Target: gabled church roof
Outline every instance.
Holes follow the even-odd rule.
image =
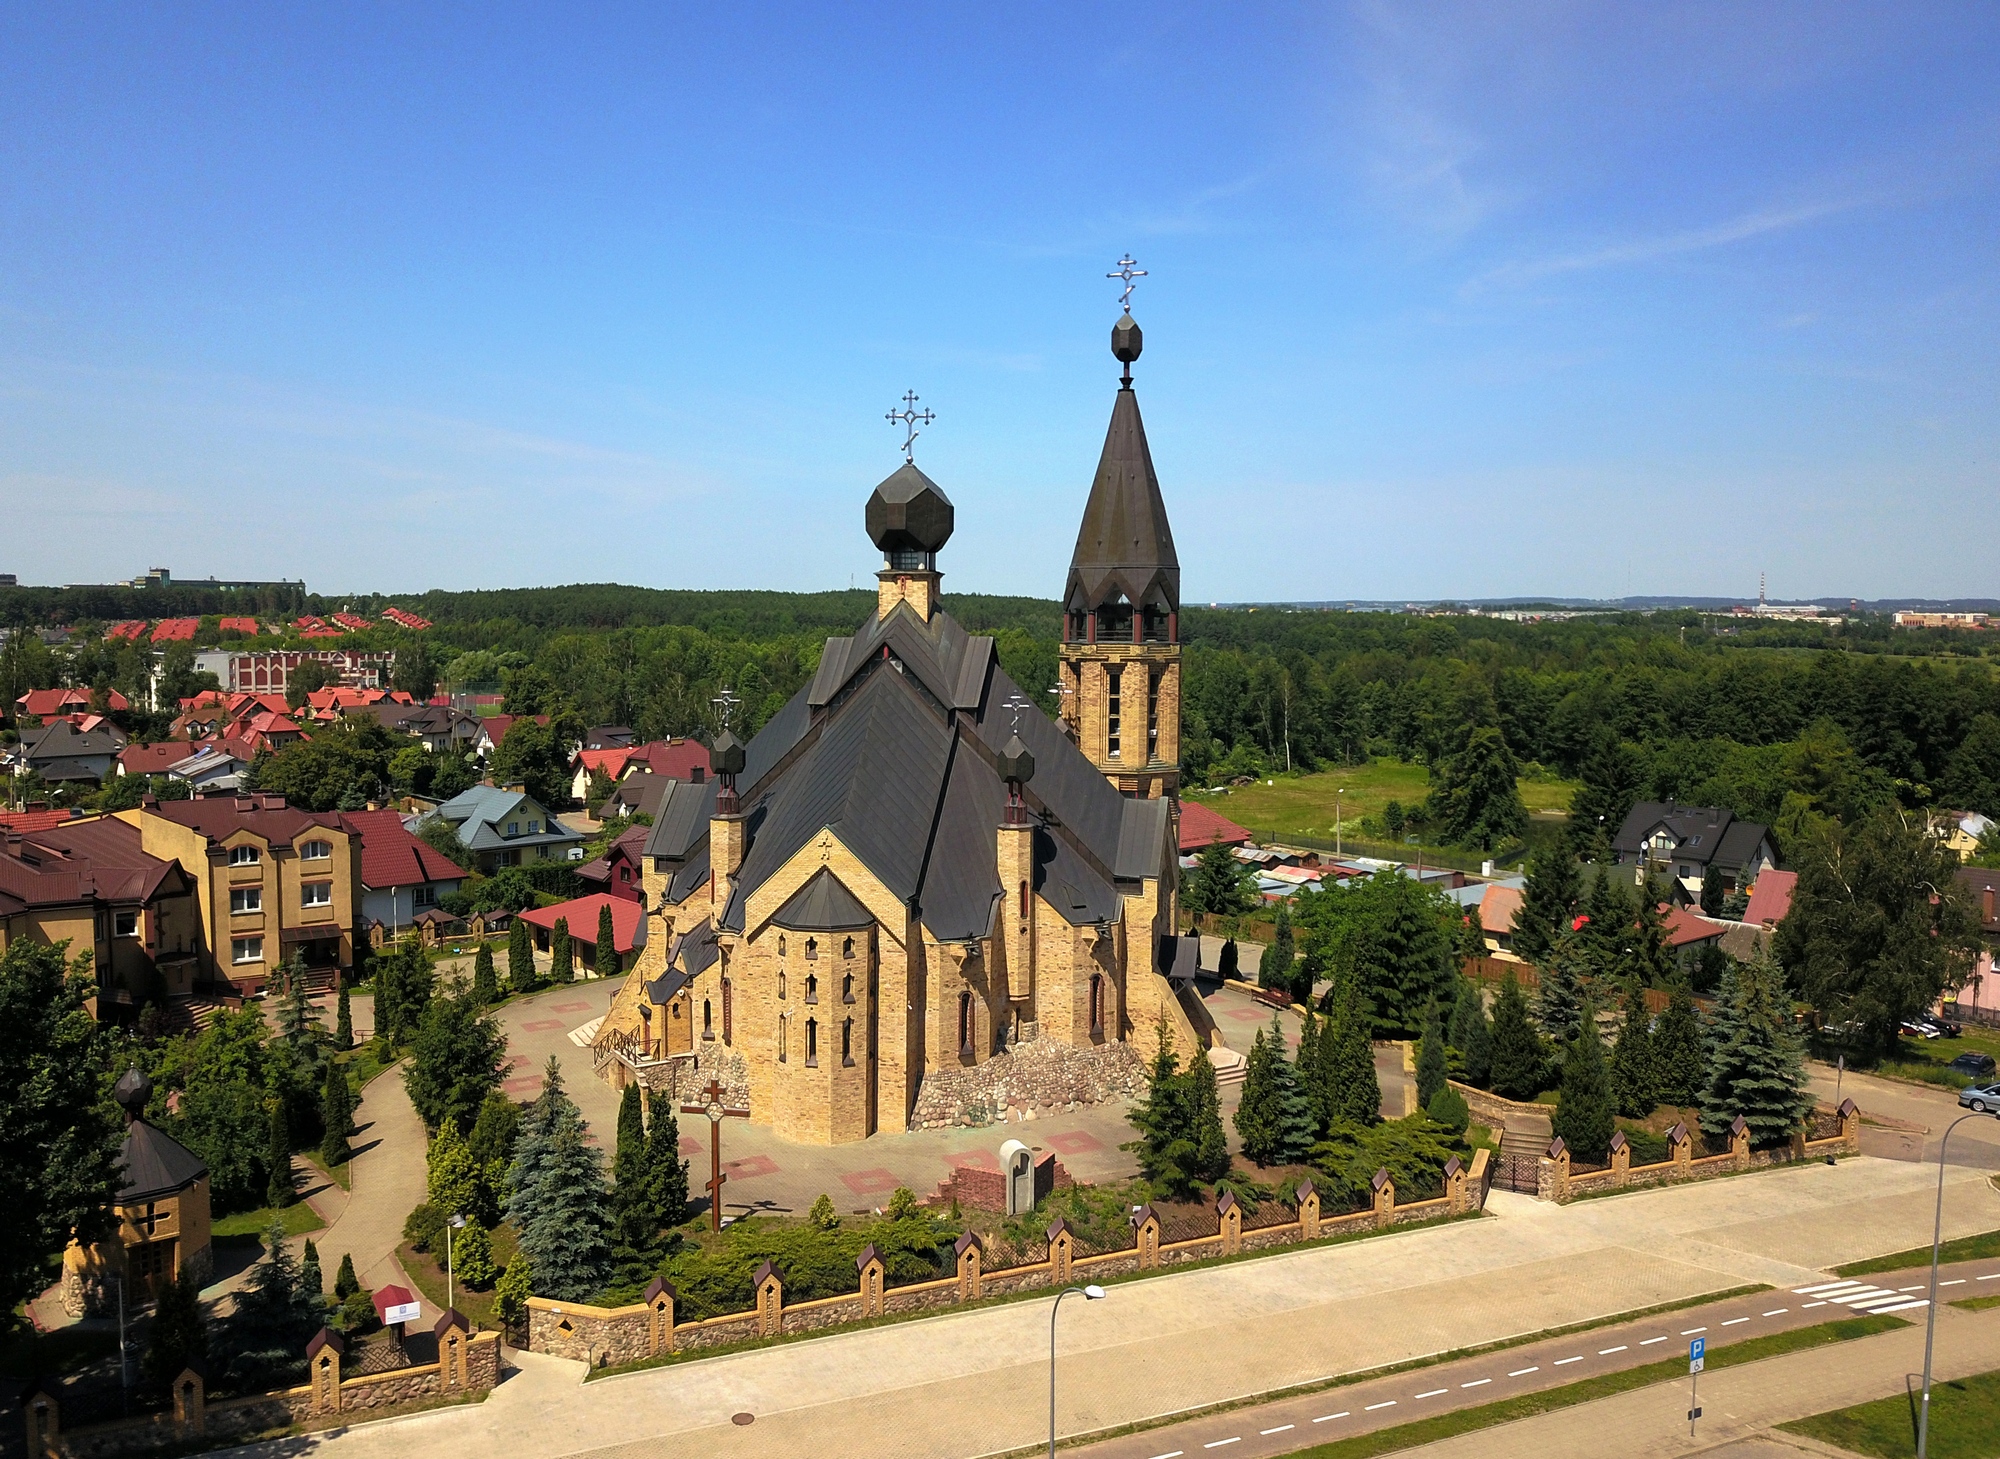
[[[1180,599],[1180,570],[1165,506],[1155,473],[1135,392],[1126,384],[1117,394],[1100,461],[1079,531],[1065,594],[1065,606],[1072,611],[1093,609],[1115,601],[1121,593],[1134,606],[1164,601],[1168,609],[1178,610]]]

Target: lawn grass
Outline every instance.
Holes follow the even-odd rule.
[[[1985,1053],[2000,1061],[2000,1031],[1968,1026],[1960,1037],[1928,1040],[1900,1036],[1894,1053],[1870,1071],[1954,1089],[1962,1089],[1975,1082],[1974,1077],[1948,1067],[1953,1059],[1965,1052]]]
[[[1834,1274],[1844,1277],[1853,1277],[1908,1269],[1929,1264],[1932,1255],[1931,1246],[1922,1247],[1833,1268]],[[1938,1254],[1939,1264],[1996,1257],[2000,1257],[2000,1230],[1943,1242]]]
[[[36,1331],[23,1320],[5,1337],[0,1339],[0,1378],[15,1380],[57,1376],[80,1369],[116,1353],[117,1337],[115,1332],[68,1327],[45,1333]]]
[[[1948,1305],[1968,1311],[1982,1311],[2000,1307],[2000,1295],[1993,1295],[1971,1298],[1964,1298],[1951,1301]]]
[[[417,1251],[406,1242],[397,1249],[403,1268],[424,1298],[440,1309],[446,1306],[446,1276],[443,1255]],[[452,1288],[452,1304],[476,1327],[497,1330],[502,1327],[492,1287],[483,1292],[473,1291],[459,1281]],[[518,1241],[511,1226],[504,1222],[490,1233],[496,1271],[504,1267],[518,1249]]]
[[[1429,771],[1422,765],[1380,758],[1367,764],[1304,775],[1270,777],[1270,782],[1217,791],[1185,790],[1184,796],[1198,800],[1252,830],[1260,839],[1334,841],[1336,834],[1336,800],[1343,848],[1365,854],[1364,847],[1377,846],[1395,855],[1393,840],[1377,830],[1371,838],[1361,830],[1362,817],[1378,818],[1392,799],[1408,809],[1422,803],[1430,791]],[[1566,814],[1575,783],[1552,779],[1524,779],[1516,782],[1529,812]]]
[[[2000,1454],[2000,1371],[1933,1385],[1927,1450],[1932,1459],[1996,1459]],[[1915,1416],[1919,1392],[1909,1392],[1779,1425],[1780,1429],[1860,1454],[1892,1459],[1915,1454]]]
[[[306,1152],[305,1157],[310,1166],[323,1177],[344,1191],[351,1191],[351,1158],[330,1169],[325,1164],[318,1152]]]
[[[1434,1417],[1306,1448],[1295,1459],[1366,1459],[1605,1398],[1688,1375],[1686,1358],[1676,1357],[1544,1391],[1438,1415]],[[1907,1326],[1903,1319],[1887,1316],[1863,1316],[1759,1337],[1708,1350],[1707,1369],[1725,1368],[1864,1337]]]
[[[267,1207],[216,1218],[211,1229],[213,1238],[260,1238],[270,1225],[274,1216],[280,1217],[287,1236],[305,1235],[322,1229],[326,1224],[305,1201],[298,1201],[278,1212]]]

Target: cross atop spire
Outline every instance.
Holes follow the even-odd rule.
[[[907,462],[913,462],[913,444],[919,433],[918,424],[927,425],[936,419],[935,413],[928,409],[918,413],[914,408],[919,398],[914,391],[908,391],[903,399],[904,408],[900,410],[893,409],[884,416],[888,421],[904,425],[908,433],[902,448]]]
[[[1127,253],[1119,259],[1117,269],[1106,274],[1107,278],[1121,279],[1124,283],[1124,289],[1120,299],[1121,306],[1126,314],[1130,314],[1130,298],[1135,286],[1135,279],[1147,276],[1147,270],[1134,268],[1136,261]]]

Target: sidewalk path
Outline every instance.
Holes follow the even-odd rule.
[[[1064,1304],[1058,1429],[1083,1433],[1757,1282],[1804,1286],[1825,1266],[1915,1246],[1929,1237],[1934,1172],[1911,1164],[1861,1158],[1554,1207],[1495,1197],[1492,1218],[1119,1284],[1105,1302]],[[475,1455],[502,1445],[550,1455],[590,1452],[611,1459],[868,1452],[877,1459],[961,1459],[1032,1444],[1047,1431],[1049,1304],[1040,1298],[691,1362],[591,1384],[574,1398],[525,1413],[488,1404],[357,1429],[327,1442],[345,1455],[388,1454],[418,1443],[443,1454]],[[1947,1235],[2000,1226],[2000,1196],[1976,1170],[1947,1172]]]
[[[300,1161],[318,1188],[308,1199],[330,1224],[312,1235],[329,1292],[343,1256],[351,1255],[362,1288],[372,1291],[392,1283],[413,1287],[396,1257],[405,1218],[426,1195],[425,1134],[404,1087],[404,1066],[400,1064],[375,1078],[364,1090],[354,1118],[357,1129],[350,1142],[357,1153],[349,1165],[351,1188],[346,1193],[319,1178],[316,1170]],[[426,1303],[425,1321],[440,1315]]]

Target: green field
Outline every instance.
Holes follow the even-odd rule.
[[[278,1212],[267,1207],[216,1218],[212,1226],[212,1235],[217,1238],[240,1238],[261,1237],[269,1227],[274,1216],[280,1217],[287,1236],[305,1235],[321,1229],[325,1224],[306,1201],[300,1200]]]
[[[1263,783],[1214,791],[1190,790],[1182,792],[1251,830],[1261,840],[1335,842],[1337,808],[1343,847],[1351,839],[1358,848],[1390,845],[1381,830],[1366,835],[1359,824],[1364,817],[1379,819],[1391,800],[1409,809],[1422,803],[1430,791],[1429,771],[1424,765],[1379,758],[1364,765],[1294,776],[1277,776]],[[1530,814],[1551,820],[1565,815],[1576,783],[1552,779],[1522,779],[1516,783]]]
[[[1987,1373],[1959,1381],[1933,1384],[1927,1450],[1932,1459],[1996,1459],[2000,1454],[2000,1373]],[[1780,1429],[1860,1454],[1892,1459],[1915,1454],[1915,1388],[1911,1395],[1902,1394],[1780,1425]]]

